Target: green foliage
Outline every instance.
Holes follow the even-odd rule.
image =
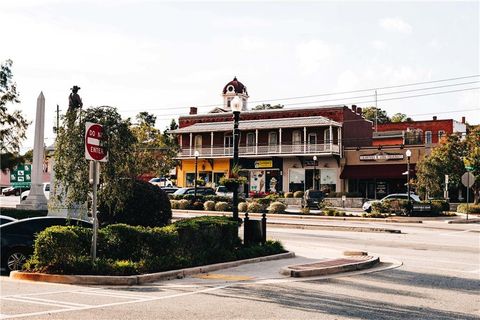
[[[262,256],[277,254],[286,252],[281,243],[277,241],[267,240],[265,244],[258,244],[242,248],[241,250],[236,251],[236,259],[248,259],[257,257]]]
[[[161,133],[159,129],[155,128],[156,116],[147,112],[140,112],[136,117],[138,122],[136,125],[131,127],[132,134],[135,136],[136,140],[134,153],[135,165],[138,169],[140,174],[145,173],[152,173],[156,176],[160,176],[159,168],[163,165],[162,153],[158,151],[163,147]]]
[[[273,194],[270,194],[266,196],[265,195],[265,199],[268,199],[271,203],[271,201],[275,201],[279,199],[281,197],[277,194],[275,193],[271,193]]]
[[[480,214],[480,205],[477,205],[470,203],[468,207],[468,213],[470,214],[474,213],[475,214]],[[457,208],[457,212],[462,213],[467,213],[467,207],[466,203],[461,203]]]
[[[267,110],[276,109],[280,109],[284,108],[284,105],[278,104],[274,105],[268,104],[263,103],[263,104],[255,106],[252,110]]]
[[[326,197],[331,198],[342,198],[340,197],[345,196],[348,198],[355,198],[362,197],[362,194],[358,192],[329,192],[326,196]]]
[[[294,195],[293,192],[286,192],[284,195],[285,198],[293,198]]]
[[[473,168],[472,172],[476,178],[474,185],[472,186],[474,197],[474,203],[479,205],[480,199],[480,125],[469,128],[468,134],[464,142],[466,150],[466,154],[464,158],[464,164]]]
[[[17,219],[23,219],[27,218],[36,217],[47,216],[48,212],[49,211],[37,210],[28,210],[12,208],[1,208],[1,215],[3,215],[11,217]]]
[[[388,116],[386,111],[372,106],[373,107],[366,107],[362,109],[362,114],[364,118],[371,121],[375,124],[375,121],[380,124],[383,123],[387,123],[391,122],[391,120]]]
[[[271,213],[281,214],[285,213],[287,207],[284,203],[280,202],[272,202],[268,208],[268,212]]]
[[[310,214],[310,208],[308,207],[302,207],[300,212],[303,214],[307,215]]]
[[[432,208],[432,213],[436,214],[440,214],[444,212],[448,212],[450,210],[450,206],[448,201],[444,200],[432,200],[429,202],[425,202],[430,204]]]
[[[246,212],[248,210],[248,206],[247,202],[241,202],[238,204],[238,208],[239,212]]]
[[[216,203],[215,204],[215,211],[226,211],[230,210],[230,205],[226,202],[218,202]]]
[[[266,197],[262,198],[258,198],[254,200],[256,202],[262,206],[262,210],[264,210],[269,206],[272,201],[272,200]]]
[[[98,194],[99,201],[109,207],[115,206],[117,210],[123,206],[130,193],[134,179],[138,174],[133,150],[136,140],[130,128],[131,125],[129,119],[123,120],[115,108],[105,106],[68,112],[57,132],[54,157],[55,161],[54,169],[57,182],[57,187],[61,186],[62,194],[57,196],[64,200],[67,205],[78,203],[84,203],[88,198],[88,193],[91,189],[88,181],[89,165],[85,158],[84,139],[86,122],[99,123],[103,125],[106,137],[106,144],[109,153],[108,162],[101,163],[101,179]]]
[[[248,212],[259,213],[261,213],[263,210],[263,206],[260,204],[256,202],[249,202],[248,205]]]
[[[395,113],[391,118],[391,122],[394,123],[410,121],[412,121],[412,119],[406,116],[408,115],[401,113]]]
[[[161,155],[162,159],[162,165],[158,169],[159,176],[167,176],[171,170],[176,167],[177,163],[176,157],[180,149],[178,141],[177,134],[170,133],[170,130],[174,130],[178,128],[178,125],[174,119],[172,119],[170,124],[168,128],[163,131],[162,138],[162,151]]]
[[[303,198],[304,194],[304,192],[302,191],[296,191],[295,193],[294,191],[293,197],[296,198]]]
[[[179,200],[170,200],[171,205],[171,209],[179,209]]]
[[[204,208],[204,210],[209,211],[215,211],[215,202],[210,200],[208,201],[207,201],[203,204]]]
[[[123,206],[119,206],[114,202],[108,206],[106,202],[99,201],[99,221],[103,224],[107,224],[124,223],[132,225],[151,226],[163,226],[169,223],[172,216],[170,201],[167,194],[160,188],[147,182],[136,180],[124,201]]]
[[[26,119],[20,110],[8,111],[8,104],[15,104],[20,102],[16,84],[13,80],[13,75],[11,69],[13,64],[12,60],[7,60],[0,65],[0,136],[2,141],[0,145],[0,152],[2,157],[7,153],[18,155],[21,141],[26,138],[26,130],[30,122],[26,120]],[[3,166],[3,160],[2,163],[2,170],[9,168]]]

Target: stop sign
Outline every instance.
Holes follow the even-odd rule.
[[[104,162],[108,162],[108,152],[105,145],[105,137],[102,125],[94,123],[86,122],[85,141],[85,156],[87,160],[92,160]]]

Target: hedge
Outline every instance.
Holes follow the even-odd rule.
[[[268,212],[271,213],[281,214],[285,213],[287,207],[284,203],[280,202],[272,202],[268,208]]]
[[[468,208],[468,212],[469,214],[473,213],[476,214],[480,214],[480,204],[474,205],[476,204],[470,203],[469,202]],[[465,203],[463,203],[457,206],[457,212],[462,213],[467,213],[467,204]]]
[[[348,198],[361,198],[362,196],[362,194],[358,192],[329,192],[326,196],[326,197],[331,198],[338,198],[344,196],[345,196]]]

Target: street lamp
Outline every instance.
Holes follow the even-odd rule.
[[[194,184],[194,201],[196,201],[197,197],[197,186],[198,164],[199,151],[197,149],[194,153],[195,159],[195,167]]]
[[[411,150],[409,148],[407,151],[406,149],[407,165],[407,189],[408,205],[407,209],[410,213],[411,208],[410,189],[410,158],[412,154]]]
[[[240,113],[242,109],[242,100],[236,95],[231,102],[231,107],[233,114],[234,125],[233,130],[233,157],[232,170],[238,168],[238,156],[239,134],[239,128],[238,130],[239,123],[239,119]],[[232,205],[233,219],[238,222],[238,187],[233,189],[233,194]]]
[[[314,167],[313,178],[313,190],[316,190],[316,185],[315,181],[316,175],[316,168],[317,156],[315,156],[317,155],[313,156]]]

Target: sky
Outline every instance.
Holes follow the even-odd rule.
[[[122,116],[134,118],[141,110],[157,115],[157,127],[163,130],[172,119],[188,113],[189,107],[197,106],[202,114],[223,103],[221,93],[224,85],[236,76],[248,88],[250,108],[261,103],[284,104],[286,108],[355,103],[362,107],[375,105],[374,92],[377,87],[377,105],[391,115],[400,111],[417,120],[433,118],[460,120],[463,115],[471,125],[480,123],[479,1],[377,2],[350,1],[340,2],[174,2],[121,0],[84,1],[62,0],[0,0],[0,61],[13,60],[13,73],[20,95],[21,103],[10,107],[22,110],[32,123],[22,146],[23,152],[33,147],[36,100],[41,90],[46,98],[45,144],[53,144],[57,103],[62,114],[66,112],[70,90],[73,85],[81,86],[80,94],[86,107],[107,105],[117,107]],[[384,89],[391,86],[421,83],[425,84]],[[370,90],[332,95],[327,94],[361,90]]]

